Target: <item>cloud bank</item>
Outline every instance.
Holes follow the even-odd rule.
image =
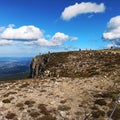
[[[46,47],[58,46],[62,45],[64,42],[69,41],[78,40],[78,38],[76,37],[72,37],[66,34],[61,32],[57,32],[52,36],[49,35],[49,40],[48,40],[45,38],[43,33],[40,28],[36,27],[33,25],[26,26],[22,26],[18,28],[14,28],[15,25],[11,24],[6,28],[4,27],[0,27],[1,32],[0,37],[0,45],[6,45],[11,44],[15,41],[19,41],[24,42],[25,45],[32,45],[45,46],[43,47],[48,46]]]
[[[105,40],[112,41],[112,45],[118,47],[120,47],[120,16],[116,16],[116,17],[111,18],[107,25],[106,31],[103,33],[103,39]]]
[[[32,45],[33,44],[41,46],[46,46],[50,47],[55,46],[59,46],[63,44],[65,42],[69,40],[78,40],[78,38],[76,37],[72,37],[66,34],[59,32],[58,32],[54,34],[49,41],[44,38],[41,38],[36,41],[26,42],[25,43],[25,44],[30,45],[31,44]]]
[[[92,13],[100,13],[105,11],[105,7],[104,3],[99,4],[88,2],[83,2],[81,3],[77,4],[79,3],[77,3],[73,5],[66,7],[62,13],[61,18],[64,20],[68,20],[72,19],[72,18],[77,16],[81,14]]]
[[[13,26],[9,25],[9,27],[5,29],[1,35],[0,36],[2,39],[18,40],[35,40],[41,38],[43,35],[40,29],[32,25],[28,26],[23,26],[16,29],[12,27],[14,26],[12,25]]]

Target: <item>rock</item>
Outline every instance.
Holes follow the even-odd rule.
[[[3,105],[3,102],[1,100],[0,103],[0,109]]]
[[[37,76],[43,77],[45,75],[45,71],[47,63],[49,59],[48,55],[43,55],[45,56],[42,55],[40,56],[38,58],[38,56],[33,59],[30,65],[30,77],[34,78],[35,77],[39,77]],[[46,75],[48,75],[48,71],[47,70]]]
[[[66,117],[66,112],[64,111],[60,111],[60,115],[64,118]]]
[[[4,118],[2,114],[0,114],[0,120],[4,120]]]

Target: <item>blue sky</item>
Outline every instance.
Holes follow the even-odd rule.
[[[40,53],[45,53],[49,51],[56,52],[56,51],[77,50],[80,48],[83,49],[101,49],[106,47],[115,46],[119,47],[120,43],[120,21],[119,23],[120,17],[120,1],[118,0],[60,0],[0,0],[0,56],[34,56]]]

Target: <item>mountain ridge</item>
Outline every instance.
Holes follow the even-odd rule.
[[[96,75],[106,75],[108,76],[112,74],[116,69],[116,74],[119,70],[120,60],[120,53],[115,50],[100,50],[102,51],[94,50],[87,50],[85,51],[64,52],[56,53],[52,53],[36,56],[32,61],[30,67],[30,76],[34,78],[35,77],[51,77],[49,76],[58,77],[56,76],[65,77],[90,77]],[[117,51],[119,51],[118,49]]]

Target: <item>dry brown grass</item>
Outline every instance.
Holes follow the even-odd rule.
[[[8,112],[6,116],[4,116],[8,119],[12,119],[16,117],[16,114],[11,112]]]
[[[2,100],[3,103],[11,103],[11,101],[15,98],[12,97],[7,99]]]
[[[58,108],[58,110],[65,111],[67,111],[71,109],[71,107],[66,105],[59,105]]]
[[[28,100],[23,103],[29,107],[33,107],[33,106],[35,103],[35,101],[29,100]]]

